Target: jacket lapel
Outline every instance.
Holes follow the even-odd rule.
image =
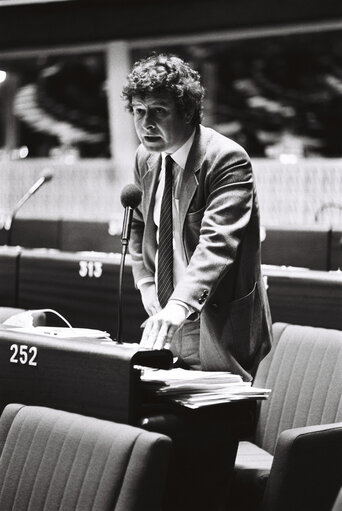
[[[156,229],[153,218],[156,190],[158,185],[161,166],[161,155],[157,153],[151,153],[147,161],[147,170],[142,179],[143,181],[143,188],[146,199],[144,202],[145,208],[144,214],[145,220],[145,233],[144,237],[147,242],[146,245],[146,249],[150,254],[152,261],[157,248],[156,245]]]
[[[143,186],[146,199],[145,201],[146,207],[145,213],[147,218],[152,210],[153,213],[154,201],[155,194],[158,184],[159,176],[161,168],[161,155],[158,153],[151,153],[146,162],[147,168],[146,172],[143,176]]]
[[[205,145],[201,126],[198,126],[195,138],[188,157],[184,171],[181,186],[181,192],[179,205],[179,209],[181,232],[183,232],[185,218],[199,183],[197,175],[201,167],[203,161],[205,150]]]

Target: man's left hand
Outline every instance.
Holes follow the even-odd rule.
[[[178,303],[172,302],[172,299],[164,308],[156,314],[152,316],[147,320],[141,340],[140,345],[145,348],[150,349],[169,349],[173,337],[178,328],[180,328],[188,316],[188,310]]]

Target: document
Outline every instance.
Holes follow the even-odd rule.
[[[189,408],[196,408],[235,401],[250,399],[266,399],[270,393],[272,389],[257,388],[252,386],[251,382],[244,382],[240,375],[226,372],[186,370],[178,368],[166,370],[147,368],[141,368],[141,380],[144,388],[149,392],[163,399],[170,400]]]
[[[5,326],[6,330],[14,331],[22,333],[36,334],[46,336],[65,339],[70,338],[81,338],[104,339],[108,339],[111,335],[107,332],[95,329],[83,328],[55,327],[50,326],[22,327],[9,326]]]

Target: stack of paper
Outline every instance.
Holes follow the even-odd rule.
[[[86,328],[61,327],[43,326],[19,327],[8,325],[0,325],[0,330],[4,329],[21,333],[26,333],[47,336],[51,336],[57,338],[69,339],[70,338],[77,338],[108,339],[111,335],[107,332],[99,330]]]
[[[142,368],[141,381],[143,382],[144,388],[158,396],[166,398],[190,408],[196,408],[239,400],[252,399],[265,399],[271,391],[270,389],[258,388],[252,386],[250,382],[244,382],[240,376],[227,372],[185,370],[178,368],[167,370],[147,368]]]

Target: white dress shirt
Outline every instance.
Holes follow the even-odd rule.
[[[178,149],[174,153],[170,154],[174,163],[173,166],[173,196],[172,200],[173,212],[173,278],[174,288],[180,280],[181,281],[187,266],[187,260],[183,245],[179,214],[179,199],[181,192],[181,186],[183,174],[191,147],[195,136],[195,130],[187,141]],[[162,159],[162,165],[155,197],[155,201],[153,217],[156,228],[156,239],[158,246],[159,234],[159,225],[161,205],[165,181],[165,160],[167,153],[161,153]],[[139,280],[137,284],[138,290],[145,283],[154,281],[150,278],[146,278]],[[158,263],[158,252],[157,250],[155,260],[156,269],[155,274],[155,283],[158,287],[157,277]],[[190,311],[189,307],[185,303],[176,301],[180,303]]]

